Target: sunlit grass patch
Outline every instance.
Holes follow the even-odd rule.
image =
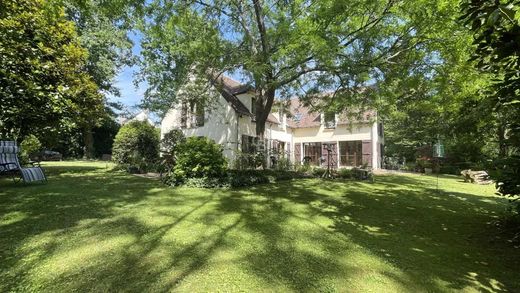
[[[233,190],[184,188],[167,188],[155,180],[137,177],[115,170],[113,164],[102,162],[58,162],[44,164],[50,177],[46,185],[15,185],[6,178],[0,180],[0,291],[48,291],[52,292],[75,291],[324,291],[384,292],[465,291],[520,291],[519,252],[506,242],[496,240],[491,222],[503,213],[507,202],[494,195],[494,187],[468,184],[453,176],[440,176],[438,189],[436,176],[404,175],[377,176],[374,183],[347,181],[298,180]]]

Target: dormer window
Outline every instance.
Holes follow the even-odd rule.
[[[323,116],[323,120],[322,122],[325,128],[335,128],[336,126],[336,117],[335,113],[331,112],[325,112]]]

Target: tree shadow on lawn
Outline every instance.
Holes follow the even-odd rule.
[[[0,291],[32,291],[36,290],[57,291],[168,291],[207,263],[216,250],[229,245],[225,236],[241,222],[236,216],[217,226],[212,223],[207,223],[212,229],[190,229],[197,213],[216,201],[215,191],[194,189],[198,194],[189,194],[189,190],[167,189],[155,180],[143,179],[117,172],[96,172],[90,168],[82,168],[87,174],[67,171],[57,168],[57,176],[46,185],[11,186],[10,182],[0,181],[0,185],[7,188],[0,190],[0,280]]]
[[[53,291],[167,291],[189,287],[190,283],[198,289],[215,290],[207,270],[219,270],[215,263],[223,263],[226,269],[240,269],[261,279],[265,290],[326,291],[344,290],[350,279],[360,278],[374,271],[391,279],[410,291],[442,291],[447,288],[458,290],[472,285],[482,291],[518,290],[520,286],[515,276],[519,259],[508,254],[505,247],[488,241],[486,222],[492,221],[498,206],[475,196],[461,193],[434,193],[412,178],[386,177],[371,184],[349,181],[298,180],[235,190],[165,189],[156,181],[100,170],[85,169],[89,175],[82,176],[73,172],[62,172],[46,185],[0,190],[0,280],[0,291],[43,289]],[[393,270],[367,267],[353,261],[358,253],[370,254],[372,258],[397,268]],[[250,286],[238,280],[238,286]]]
[[[66,235],[86,232],[92,236],[97,233],[90,233],[102,225],[98,232],[105,232],[112,233],[117,226],[131,229],[134,225],[117,218],[116,222],[106,221],[114,215],[114,209],[138,203],[157,192],[153,189],[159,186],[147,180],[130,177],[121,173],[108,174],[104,172],[92,173],[100,170],[96,167],[80,167],[69,170],[60,166],[52,169],[54,176],[45,184],[15,184],[6,178],[0,179],[0,229],[1,233],[0,242],[0,276],[7,274],[0,285],[0,291],[9,291],[21,281],[32,267],[45,261],[48,256],[52,256],[61,245],[60,241],[68,241]],[[86,172],[90,174],[80,175]]]
[[[255,188],[255,192],[262,193],[267,197],[287,199],[292,203],[308,205],[309,211],[305,213],[310,217],[318,214],[332,220],[330,228],[369,250],[406,274],[407,278],[396,280],[403,283],[404,288],[416,288],[420,290],[437,291],[447,287],[458,291],[470,285],[481,291],[519,291],[518,267],[520,267],[520,255],[511,246],[501,242],[493,242],[494,228],[488,223],[494,220],[499,210],[496,203],[487,199],[463,193],[449,192],[438,193],[419,184],[411,178],[397,179],[390,177],[367,188],[367,183],[353,182],[316,182],[317,192],[307,185],[294,182]],[[262,257],[276,262],[276,255],[261,255]],[[415,188],[410,191],[408,184]],[[329,196],[335,193],[339,196]],[[261,271],[262,266],[256,268]]]

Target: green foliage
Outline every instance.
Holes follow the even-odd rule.
[[[159,134],[157,129],[153,126],[144,121],[132,121],[121,127],[114,140],[113,148],[112,152],[114,161],[121,166],[132,172],[145,172],[153,169],[159,158]]]
[[[312,167],[312,168],[311,172],[313,176],[318,177],[320,177],[324,175],[327,170],[326,168],[320,167]]]
[[[175,157],[178,148],[181,144],[185,143],[186,139],[183,133],[180,129],[172,129],[167,134],[166,132],[161,140],[161,147],[163,152],[173,157]]]
[[[340,168],[337,173],[340,178],[347,179],[353,178],[353,173],[352,169],[346,168]]]
[[[120,125],[113,119],[108,117],[104,119],[100,126],[93,128],[93,139],[94,155],[99,158],[104,154],[112,154],[112,149],[115,137],[119,131]]]
[[[365,109],[395,105],[394,101],[403,93],[413,99],[417,76],[429,79],[441,79],[446,88],[438,97],[449,92],[461,92],[460,88],[449,83],[453,78],[447,61],[459,58],[469,34],[461,33],[461,26],[454,21],[457,3],[453,1],[397,1],[375,0],[345,1],[314,1],[311,6],[307,1],[212,1],[203,3],[188,1],[169,3],[157,0],[149,3],[150,12],[143,24],[143,63],[142,78],[147,80],[150,86],[145,98],[146,103],[157,109],[167,110],[172,103],[180,99],[179,93],[191,95],[193,99],[208,99],[197,91],[180,91],[192,77],[197,77],[194,82],[207,84],[209,74],[236,73],[257,89],[256,104],[257,135],[262,135],[265,120],[273,105],[275,95],[283,99],[305,92],[304,101],[324,110],[337,111],[344,110],[353,115],[361,115]],[[315,95],[326,91],[334,92],[334,96]],[[419,89],[425,93],[433,91]],[[466,73],[459,71],[461,77]]]
[[[35,157],[41,150],[42,145],[41,144],[41,143],[37,137],[33,135],[29,135],[24,138],[24,139],[20,144],[21,151],[20,154],[20,159],[22,164],[28,163],[30,159]]]
[[[509,157],[503,159],[499,159],[496,163],[497,166],[496,173],[492,173],[489,175],[496,175],[492,177],[497,179],[497,188],[500,193],[504,196],[509,197],[514,206],[518,215],[520,212],[520,154],[514,154]]]
[[[222,147],[206,137],[188,137],[185,142],[178,145],[177,148],[176,160],[173,172],[173,177],[176,182],[182,182],[188,178],[201,178],[205,177],[212,178],[218,178],[222,176],[227,167],[227,163],[223,153]]]
[[[217,178],[213,177],[189,178],[185,180],[184,185],[192,187],[207,188],[234,188],[252,186],[260,184],[272,183],[295,179],[304,177],[302,173],[291,171],[279,171],[266,169],[268,170],[227,170],[223,176]]]
[[[282,157],[278,159],[276,163],[275,170],[280,171],[289,171],[291,168],[291,162],[288,158]]]
[[[485,111],[494,115],[496,122],[496,131],[498,140],[499,158],[496,163],[497,172],[494,178],[497,182],[497,188],[502,195],[514,198],[520,195],[520,103],[519,95],[520,89],[520,48],[518,44],[520,40],[520,2],[515,0],[497,1],[474,0],[463,2],[462,7],[463,14],[462,18],[471,29],[474,34],[474,41],[475,49],[473,57],[478,63],[478,67],[481,71],[492,75],[493,81],[486,91],[487,101]]]
[[[132,66],[135,60],[132,51],[133,43],[129,38],[127,33],[132,26],[132,21],[124,16],[130,12],[135,1],[117,1],[83,0],[61,0],[65,7],[66,17],[75,23],[81,45],[84,48],[88,51],[88,55],[85,69],[90,75],[101,90],[119,96],[119,89],[115,87],[114,80],[121,69],[125,66]],[[109,107],[109,102],[105,104]]]
[[[304,163],[299,165],[296,167],[296,171],[303,173],[308,173],[310,172],[312,168],[309,162],[305,161]]]
[[[259,151],[252,153],[246,153],[238,151],[233,162],[233,168],[239,170],[253,170],[259,168],[266,169],[266,162],[267,164],[266,155],[264,152]]]
[[[66,20],[63,8],[51,1],[37,0],[8,0],[0,2],[0,95],[2,99],[0,106],[0,135],[6,137],[18,137],[23,139],[26,135],[33,134],[40,138],[56,134],[49,129],[70,129],[87,125],[94,125],[103,112],[103,99],[91,77],[84,70],[88,54],[81,46],[73,23]]]

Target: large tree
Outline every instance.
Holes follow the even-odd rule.
[[[435,61],[442,62],[434,53],[442,44],[442,38],[449,36],[450,23],[456,3],[441,1],[358,0],[352,1],[328,0],[319,1],[301,0],[297,1],[227,0],[187,0],[173,2],[151,1],[146,19],[143,25],[143,65],[142,75],[150,85],[146,98],[146,103],[164,109],[180,98],[177,93],[188,81],[213,79],[222,74],[231,73],[242,76],[255,89],[256,101],[256,131],[259,136],[263,135],[266,119],[276,98],[286,98],[298,94],[308,103],[318,108],[323,107],[361,113],[365,107],[378,107],[377,86],[390,77],[395,78],[397,73],[404,77],[415,70],[421,70],[421,66]],[[331,95],[316,95],[325,91],[330,91]],[[197,93],[195,100],[205,96]],[[431,43],[437,43],[436,49]]]
[[[119,105],[108,99],[108,95],[120,96],[120,89],[115,86],[116,78],[124,66],[133,66],[135,57],[132,52],[133,44],[128,34],[132,29],[139,14],[140,1],[135,1],[61,0],[55,2],[65,7],[67,18],[74,22],[81,46],[89,52],[85,65],[85,70],[93,79],[103,94],[106,110],[106,115],[115,118],[115,110],[120,110]],[[89,159],[98,151],[94,149],[95,139],[100,137],[93,132],[94,123],[78,130],[83,133],[84,156]],[[105,119],[107,117],[92,117],[97,121]]]
[[[103,110],[102,98],[96,85],[84,69],[88,53],[81,47],[73,23],[66,20],[63,9],[43,0],[26,0],[16,1],[9,0],[0,2],[0,136],[7,138],[22,138],[29,134],[37,134],[40,138],[68,128],[81,127],[92,123],[91,118],[99,115]]]
[[[487,111],[495,116],[497,123],[497,135],[499,142],[499,153],[497,185],[502,194],[517,199],[520,194],[520,45],[520,1],[516,0],[502,1],[480,0],[472,0],[463,2],[462,9],[464,14],[463,18],[474,33],[474,40],[475,48],[474,57],[478,62],[478,68],[483,72],[492,75],[494,79],[487,92]],[[517,202],[519,211],[520,213],[520,202]]]

